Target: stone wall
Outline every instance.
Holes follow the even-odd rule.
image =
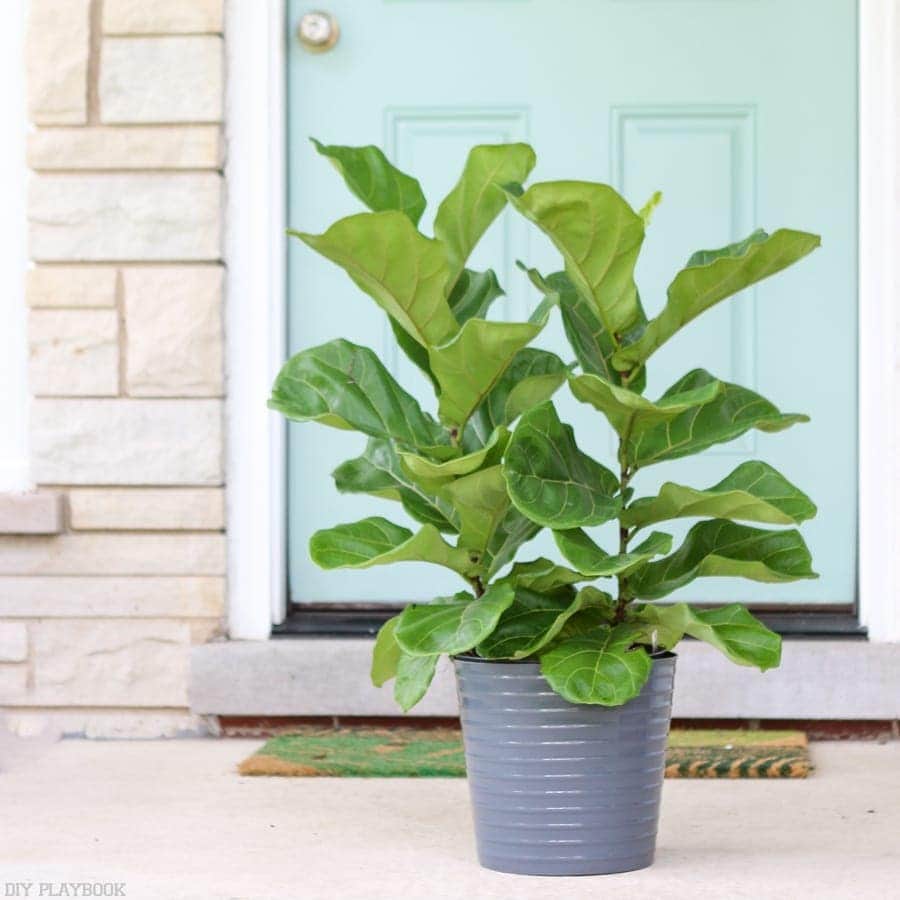
[[[29,245],[33,266],[28,274],[32,473],[40,495],[20,498],[18,510],[0,512],[0,626],[0,704],[15,727],[30,728],[52,718],[64,731],[100,736],[173,734],[202,727],[189,713],[186,692],[189,647],[222,631],[225,591],[223,436],[222,234],[223,0],[30,0],[27,54],[29,89]]]

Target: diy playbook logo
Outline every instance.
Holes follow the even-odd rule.
[[[3,897],[12,898],[27,898],[36,897],[59,898],[63,897],[80,898],[126,897],[126,882],[69,882],[65,881],[49,882],[16,882],[4,882],[4,892]]]

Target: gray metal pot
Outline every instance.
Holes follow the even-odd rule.
[[[487,868],[509,873],[540,875],[606,874],[640,869],[653,863],[675,668],[674,654],[661,654],[654,658],[651,675],[638,697],[620,707],[571,704],[552,691],[534,662],[497,662],[464,655],[454,659],[479,860]]]

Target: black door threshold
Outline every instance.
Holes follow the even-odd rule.
[[[293,606],[283,623],[273,628],[272,636],[276,638],[317,637],[370,638],[374,636],[387,619],[398,613],[403,607],[381,606],[376,608],[361,605],[333,606],[308,606]],[[867,633],[854,612],[815,610],[798,611],[760,611],[753,613],[774,631],[789,639],[820,639],[865,640]]]

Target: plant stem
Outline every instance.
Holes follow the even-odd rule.
[[[480,576],[473,576],[469,581],[475,592],[476,598],[480,598],[485,592],[485,588],[482,580]]]
[[[618,583],[618,594],[616,607],[614,615],[614,623],[617,624],[623,621],[629,599],[627,587],[627,576],[619,575],[617,579]],[[619,454],[620,468],[620,476],[619,489],[624,503],[624,495],[633,474],[625,460],[625,437],[620,442]],[[627,553],[629,541],[632,535],[628,527],[620,524],[619,531],[619,554]]]

